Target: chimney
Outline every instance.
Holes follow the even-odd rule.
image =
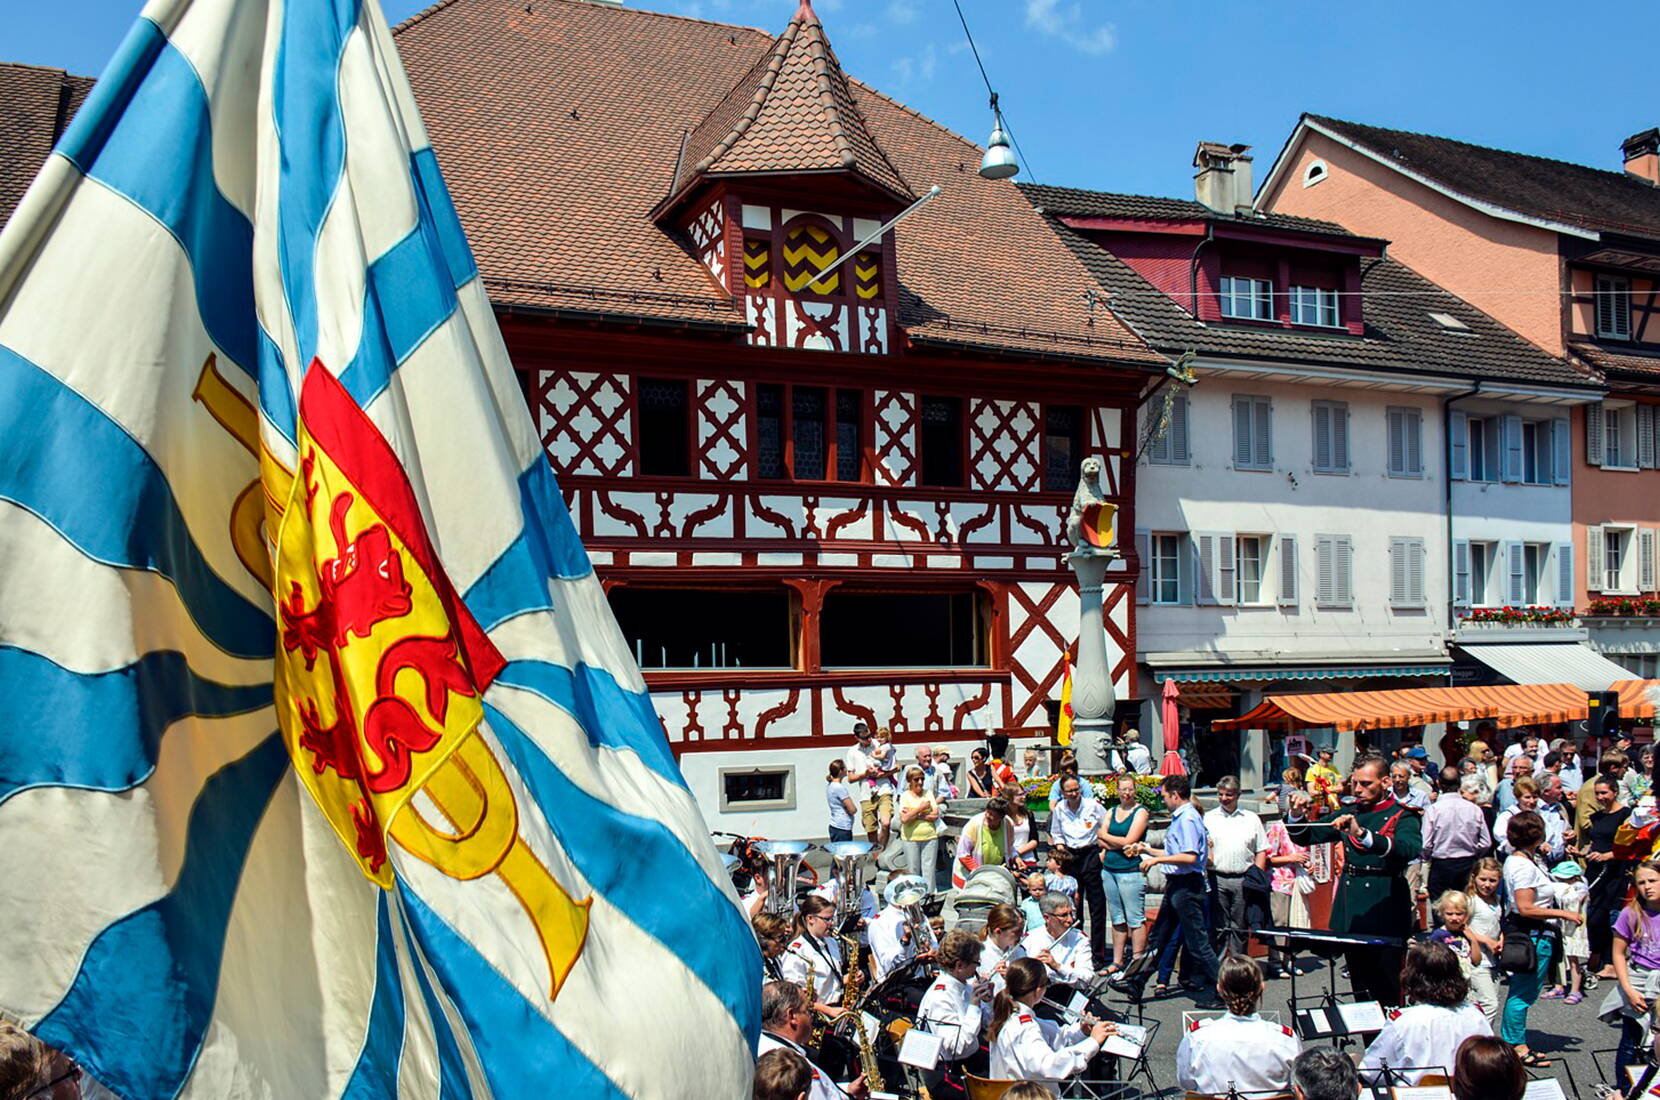
[[[1200,170],[1195,177],[1195,196],[1197,201],[1215,213],[1231,216],[1249,212],[1253,205],[1252,159],[1248,154],[1251,146],[1242,144],[1228,145],[1211,142],[1199,142],[1192,165]]]
[[[1622,144],[1625,173],[1639,178],[1653,185],[1660,185],[1660,128],[1652,128],[1627,138]]]

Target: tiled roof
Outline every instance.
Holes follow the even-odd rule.
[[[93,78],[71,75],[60,69],[0,62],[0,226],[7,221],[76,110],[93,84]]]
[[[1660,354],[1645,354],[1637,351],[1617,350],[1589,342],[1576,342],[1569,345],[1569,352],[1591,367],[1605,374],[1612,380],[1638,381],[1652,384],[1660,382]]]
[[[1111,308],[1152,346],[1173,355],[1189,349],[1210,357],[1330,365],[1501,380],[1529,384],[1596,388],[1596,382],[1564,361],[1549,356],[1484,313],[1392,259],[1361,259],[1365,323],[1364,336],[1201,322],[1179,304],[1142,278],[1135,270],[1082,233],[1064,226],[1052,211],[1047,215],[1054,231],[1090,269],[1110,295]],[[1432,312],[1449,315],[1465,327],[1451,330],[1430,316]]]
[[[1300,231],[1329,233],[1350,236],[1350,231],[1334,222],[1276,213],[1260,212],[1245,216],[1222,214],[1212,211],[1197,201],[1163,197],[1109,193],[1048,185],[1022,184],[1021,188],[1035,205],[1047,213],[1067,216],[1169,221],[1207,218],[1222,221]]]
[[[1368,150],[1381,158],[1437,182],[1462,195],[1535,218],[1587,228],[1660,237],[1660,189],[1625,173],[1481,146],[1447,138],[1383,128],[1309,114],[1304,119]]]
[[[771,55],[774,39],[767,32],[577,0],[476,0],[447,0],[401,24],[396,38],[439,160],[493,299],[500,304],[698,322],[738,319],[737,308],[687,250],[652,219],[652,211],[667,197],[682,135],[712,115],[729,93]],[[896,229],[900,321],[911,339],[1155,365],[1164,361],[1115,321],[1089,312],[1083,293],[1095,281],[1012,184],[978,177],[979,147],[851,79],[845,88],[899,179],[945,189]]]
[[[915,197],[872,136],[810,0],[803,0],[784,32],[688,137],[674,191],[678,194],[703,176],[751,172],[849,171],[859,174],[888,192],[908,200]]]

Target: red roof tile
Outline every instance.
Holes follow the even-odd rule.
[[[0,226],[7,221],[93,83],[92,78],[67,74],[65,70],[10,63],[0,63]]]
[[[756,30],[577,0],[446,0],[399,26],[396,38],[440,162],[493,299],[506,306],[548,307],[692,322],[736,319],[735,305],[698,261],[651,217],[670,192],[677,151],[687,130],[732,127],[749,104],[734,89],[755,87],[784,39]],[[879,93],[845,77],[831,88],[846,140],[861,164],[869,163],[847,118],[863,118],[862,131],[900,183],[941,184],[945,191],[896,229],[900,324],[913,339],[987,348],[1156,364],[1164,361],[1114,319],[1090,308],[1083,294],[1095,281],[1012,184],[978,177],[980,148]],[[758,125],[774,126],[764,107],[727,155],[742,156]],[[803,19],[788,54],[793,57],[810,25]]]

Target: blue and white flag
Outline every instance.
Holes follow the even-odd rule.
[[[152,0],[0,237],[0,879],[0,1012],[19,1020],[123,1098],[534,1097],[745,1097],[758,1021],[757,950],[551,475],[377,0]]]

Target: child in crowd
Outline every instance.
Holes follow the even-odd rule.
[[[1625,1068],[1638,1062],[1641,1051],[1648,1046],[1655,1029],[1657,1000],[1660,996],[1660,862],[1651,860],[1640,863],[1635,872],[1635,896],[1616,918],[1613,933],[1613,964],[1616,977],[1615,988],[1608,992],[1598,1009],[1599,1019],[1620,1024],[1621,1034],[1615,1060],[1615,1079],[1623,1088],[1628,1080]]]
[[[1491,957],[1472,933],[1469,926],[1471,905],[1468,895],[1460,891],[1448,890],[1436,900],[1435,907],[1441,926],[1429,935],[1429,941],[1446,945],[1459,962],[1461,971],[1469,984],[1469,1000],[1491,1019],[1497,1008],[1497,996],[1493,977]]]
[[[1470,978],[1471,999],[1481,1004],[1490,1021],[1494,1020],[1499,1004],[1494,974],[1494,961],[1501,946],[1501,905],[1498,894],[1503,873],[1502,866],[1496,859],[1482,858],[1475,863],[1465,894],[1468,906],[1467,936],[1483,953]]]
[[[1041,898],[1047,891],[1045,877],[1042,873],[1034,872],[1025,877],[1023,881],[1027,894],[1020,899],[1019,905],[1025,920],[1025,931],[1030,932],[1045,926],[1040,909]]]
[[[1046,870],[1042,877],[1045,882],[1047,890],[1064,894],[1073,901],[1076,909],[1079,886],[1077,879],[1068,873],[1068,866],[1071,853],[1063,848],[1050,850],[1047,858]]]
[[[1583,922],[1577,923],[1557,919],[1562,946],[1565,985],[1541,995],[1547,997],[1564,997],[1564,1004],[1577,1004],[1583,1001],[1582,984],[1589,956],[1588,935]],[[1572,860],[1563,860],[1552,869],[1551,876],[1557,883],[1556,904],[1559,909],[1585,915],[1588,892],[1580,866]]]

